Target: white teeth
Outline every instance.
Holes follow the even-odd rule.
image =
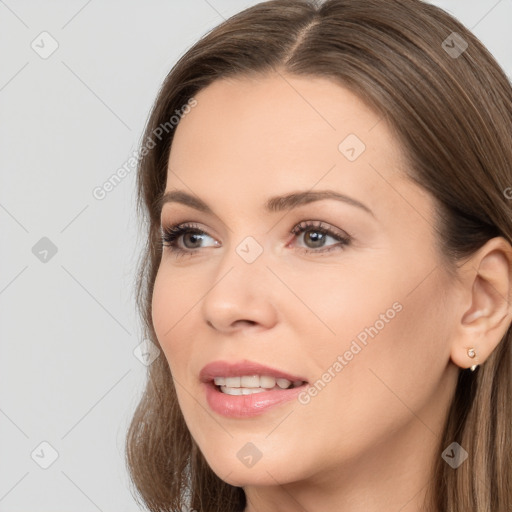
[[[292,383],[292,382],[286,379],[285,379],[280,378],[276,380],[277,384],[280,388],[285,389],[289,387]]]
[[[274,377],[268,376],[260,376],[260,384],[259,382],[260,387],[270,389],[274,388],[276,384],[276,380]]]
[[[288,388],[301,386],[303,382],[299,380],[293,382],[287,379],[274,377],[265,375],[246,375],[248,376],[230,377],[216,377],[213,379],[216,386],[220,386],[222,391],[228,394],[236,395],[247,394],[273,389],[288,389]]]
[[[263,392],[266,390],[263,388],[233,388],[225,386],[221,386],[221,391],[224,393],[231,395],[246,395]]]
[[[225,380],[225,385],[229,387],[235,388],[235,387],[239,388],[240,386],[240,377],[226,377]]]
[[[215,385],[220,386],[225,386],[234,388],[238,387],[253,388],[261,387],[263,388],[270,389],[274,388],[276,384],[276,380],[274,377],[268,376],[250,375],[252,376],[230,377],[215,377],[214,380]]]
[[[242,376],[240,379],[240,383],[241,387],[250,388],[256,388],[260,387],[260,378],[257,374],[253,376]]]

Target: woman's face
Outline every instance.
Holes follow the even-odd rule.
[[[172,373],[181,409],[190,432],[216,475],[235,486],[272,485],[309,480],[326,483],[330,474],[348,482],[371,469],[381,478],[386,468],[423,463],[437,441],[459,369],[450,362],[450,332],[455,298],[435,246],[433,203],[429,195],[406,178],[401,150],[383,120],[346,89],[327,79],[273,75],[216,81],[196,95],[197,105],[178,123],[170,155],[166,192],[180,191],[207,205],[208,211],[177,200],[164,203],[161,214],[162,229],[188,222],[190,231],[175,238],[174,247],[165,245],[154,288],[152,317],[157,335]]]

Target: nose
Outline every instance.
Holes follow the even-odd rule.
[[[275,276],[268,268],[264,252],[254,261],[244,260],[235,249],[230,249],[223,257],[202,302],[201,311],[202,317],[208,326],[217,331],[225,334],[229,334],[245,328],[255,329],[259,328],[264,329],[271,328],[277,322],[277,316],[275,300],[275,290],[278,283]]]

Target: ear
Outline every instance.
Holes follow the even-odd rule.
[[[460,314],[456,326],[450,353],[452,361],[461,368],[468,368],[474,365],[481,365],[489,356],[497,346],[505,334],[512,320],[511,294],[512,290],[512,246],[502,237],[496,237],[489,240],[464,263],[460,270],[460,281],[462,285],[462,308],[457,310]],[[474,349],[476,355],[472,359],[467,355],[470,348]]]

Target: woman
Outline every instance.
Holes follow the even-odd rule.
[[[230,18],[197,42],[171,70],[158,96],[146,130],[138,177],[140,215],[147,219],[148,240],[138,283],[138,301],[149,337],[164,353],[151,364],[146,388],[127,435],[127,463],[138,494],[149,510],[246,511],[454,511],[502,512],[512,510],[511,373],[510,308],[512,256],[509,187],[512,183],[512,86],[496,62],[475,36],[443,10],[418,0],[329,0],[323,3],[301,0],[277,0],[258,4]]]

